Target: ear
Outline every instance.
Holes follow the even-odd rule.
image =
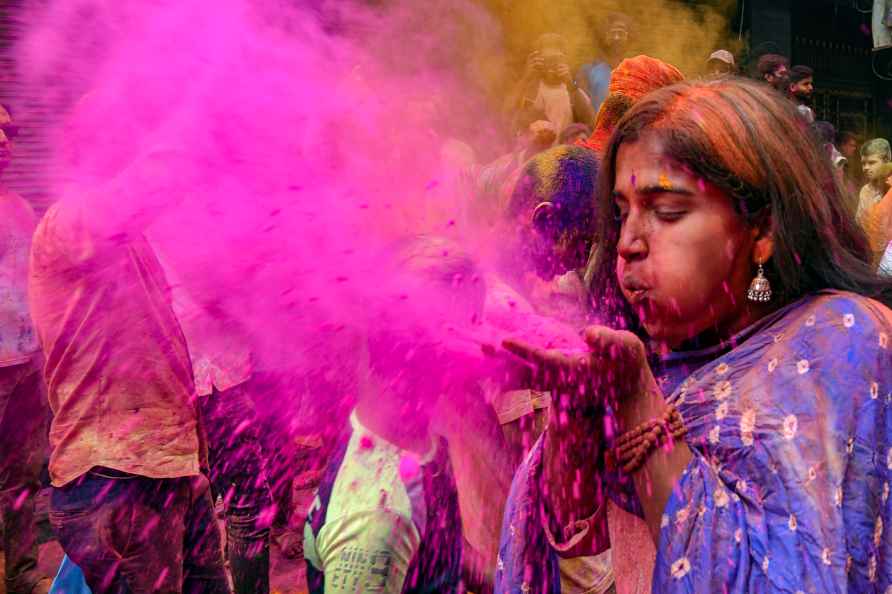
[[[533,227],[540,231],[545,231],[550,225],[555,214],[556,208],[553,203],[547,201],[540,203],[535,207],[531,216],[531,223]]]
[[[753,263],[758,264],[763,264],[769,260],[773,256],[775,245],[773,232],[771,228],[771,221],[770,217],[766,217],[751,229],[751,236],[753,240],[752,257]]]

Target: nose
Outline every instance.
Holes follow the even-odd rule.
[[[619,257],[626,261],[640,260],[646,257],[648,253],[647,230],[647,224],[643,217],[633,211],[626,218],[621,227],[617,250]]]

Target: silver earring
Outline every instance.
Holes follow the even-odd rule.
[[[764,275],[764,269],[762,264],[759,264],[757,275],[752,281],[747,294],[748,299],[753,302],[762,303],[768,302],[772,296],[772,291],[769,280]]]

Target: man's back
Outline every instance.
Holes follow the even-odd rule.
[[[191,365],[185,342],[168,300],[166,282],[155,255],[142,236],[104,238],[91,233],[78,209],[60,204],[50,207],[34,235],[29,282],[31,312],[46,358],[45,374],[50,405],[54,414],[50,437],[52,449],[50,470],[53,486],[63,486],[96,465],[152,478],[172,478],[199,474],[199,446]]]

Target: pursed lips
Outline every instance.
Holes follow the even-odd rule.
[[[621,285],[628,301],[632,304],[637,304],[644,300],[651,288],[636,277],[629,275],[623,277]]]

